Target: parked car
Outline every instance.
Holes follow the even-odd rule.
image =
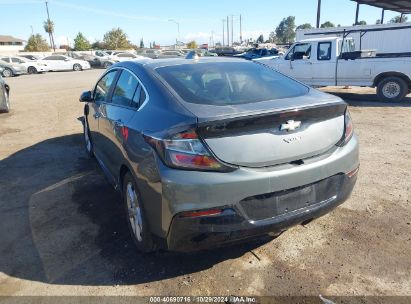
[[[14,56],[2,56],[4,57],[0,57],[0,59],[6,62],[11,63],[16,63],[25,66],[28,74],[34,74],[41,73],[49,71],[47,64],[38,62],[37,60],[30,60],[26,58],[22,57]]]
[[[94,68],[105,68],[105,69],[119,61],[108,59],[108,58],[96,56],[88,54],[80,54],[78,58],[79,59],[89,62],[90,66]]]
[[[21,75],[27,73],[27,68],[23,65],[19,63],[14,63],[16,62],[9,63],[2,60],[0,60],[0,67],[4,68],[3,69],[2,73],[3,77],[9,77]]]
[[[10,88],[5,82],[1,76],[0,77],[0,112],[9,112],[10,110],[10,102],[9,100]],[[2,72],[3,68],[0,67],[0,72]]]
[[[323,215],[347,199],[354,187],[359,166],[358,142],[346,104],[340,98],[315,90],[258,63],[230,58],[208,58],[195,59],[163,59],[117,63],[104,73],[93,89],[82,94],[79,100],[85,103],[83,123],[86,152],[95,156],[110,181],[121,192],[130,230],[139,250],[146,252],[161,248],[180,251],[207,248],[269,233],[279,233],[289,227]]]
[[[42,58],[37,62],[41,63],[48,64],[47,65],[51,71],[61,71],[70,70],[79,71],[83,70],[90,69],[90,64],[86,61],[72,58],[68,56],[62,55],[53,55]]]
[[[196,51],[199,56],[204,57],[214,57],[219,56],[216,53],[208,51],[209,50],[203,49],[197,49]]]
[[[161,56],[161,51],[156,49],[139,49],[136,51],[137,55],[138,55],[146,57],[153,59],[155,59]]]
[[[359,86],[376,87],[378,96],[381,101],[397,102],[402,101],[407,94],[411,92],[411,53],[406,53],[386,54],[383,56],[377,56],[375,51],[365,50],[356,51],[354,40],[350,38],[345,39],[338,37],[321,38],[309,39],[297,42],[293,45],[283,57],[271,60],[261,60],[260,62],[266,64],[279,71],[297,79],[309,85],[316,86]]]
[[[182,57],[184,58],[187,54],[184,53],[178,50],[163,50],[159,56],[157,57],[160,58],[177,58]]]
[[[115,53],[109,57],[110,59],[115,61],[118,62],[132,60],[138,59],[142,59],[147,58],[142,56],[126,52],[118,52],[116,53]]]
[[[19,55],[19,57],[23,57],[30,60],[36,60],[40,59],[40,58],[34,55]]]
[[[279,57],[278,54],[279,53],[277,49],[273,48],[274,49],[269,50],[265,48],[257,49],[259,48],[252,48],[246,52],[236,55],[234,56],[236,57],[240,57],[249,60],[253,60],[257,59],[270,57],[271,58],[275,58]]]
[[[222,48],[217,48],[213,51],[219,56],[232,56],[237,55],[242,53],[244,52],[235,49],[231,47],[220,47]]]

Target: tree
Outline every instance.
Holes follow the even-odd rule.
[[[127,37],[126,33],[121,29],[119,28],[113,28],[112,30],[107,32],[104,36],[103,41],[107,48],[110,49],[114,50],[121,49],[129,49],[131,48],[131,44]]]
[[[264,38],[262,33],[257,39],[257,41],[255,42],[260,43],[264,43]]]
[[[408,18],[407,16],[403,16],[401,19],[401,15],[397,15],[399,16],[396,16],[389,21],[389,23],[403,23],[407,22]]]
[[[140,43],[140,48],[144,48],[145,47],[144,44],[143,38],[141,38]]]
[[[195,49],[197,48],[197,44],[195,40],[192,41],[191,40],[188,44],[187,42],[187,48],[191,49]]]
[[[299,30],[306,29],[311,29],[313,28],[311,24],[309,23],[305,23],[301,25],[300,25],[295,29]]]
[[[326,23],[321,24],[321,26],[319,27],[324,28],[328,28],[335,27],[335,26],[332,22],[328,21],[324,22]]]
[[[270,32],[269,37],[269,42],[274,43],[276,39],[276,35],[274,31],[272,32]]]
[[[44,20],[43,26],[46,33],[48,33],[50,41],[50,43],[51,47],[55,50],[54,35],[53,37],[54,29],[55,27],[54,22],[49,19],[45,21]]]
[[[296,35],[295,32],[295,18],[294,16],[290,16],[288,17],[283,19],[275,30],[276,34],[277,40],[280,43],[289,43],[294,41]]]
[[[377,19],[375,24],[381,24],[381,19]]]
[[[35,34],[30,36],[24,50],[28,52],[42,52],[49,51],[50,49],[49,45],[48,45],[46,40],[39,34]]]
[[[80,31],[75,38],[74,41],[74,50],[77,51],[85,51],[90,49],[91,47],[90,43]]]
[[[94,42],[91,46],[92,49],[96,50],[100,50],[107,49],[107,48],[104,42],[100,41],[95,41],[97,42]]]
[[[361,21],[360,21],[355,25],[367,25],[367,22],[363,20]]]

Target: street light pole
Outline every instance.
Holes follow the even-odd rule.
[[[176,49],[178,45],[178,41],[180,40],[180,31],[179,22],[178,22],[173,19],[170,19],[167,21],[175,23],[177,26],[178,35],[176,39]]]
[[[225,19],[222,19],[222,38],[223,36],[222,45],[224,48],[225,44]]]

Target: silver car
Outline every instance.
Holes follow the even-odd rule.
[[[0,67],[3,69],[2,74],[3,77],[9,77],[21,75],[27,73],[27,67],[19,63],[14,62],[10,63],[4,61],[0,59]]]
[[[118,63],[109,68],[91,91],[84,92],[79,99],[85,103],[83,123],[85,146],[88,153],[95,156],[110,181],[122,194],[124,207],[131,233],[138,248],[145,252],[161,248],[180,251],[195,250],[240,241],[268,233],[279,233],[291,226],[309,221],[330,211],[348,198],[355,184],[359,167],[359,147],[347,105],[341,99],[306,86],[259,63],[238,59],[203,57],[194,59],[161,59]]]
[[[10,104],[9,100],[10,88],[5,82],[1,76],[0,77],[0,113],[3,112],[3,113],[6,112],[6,113],[10,111]],[[0,73],[4,70],[2,69],[4,68],[0,67]]]

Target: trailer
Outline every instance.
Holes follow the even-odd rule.
[[[376,50],[378,55],[391,54],[411,53],[411,47],[411,23],[401,23],[397,24],[360,25],[352,26],[328,28],[305,29],[296,31],[296,35],[297,41],[308,39],[331,37],[352,38],[355,43],[357,51],[364,50]]]

